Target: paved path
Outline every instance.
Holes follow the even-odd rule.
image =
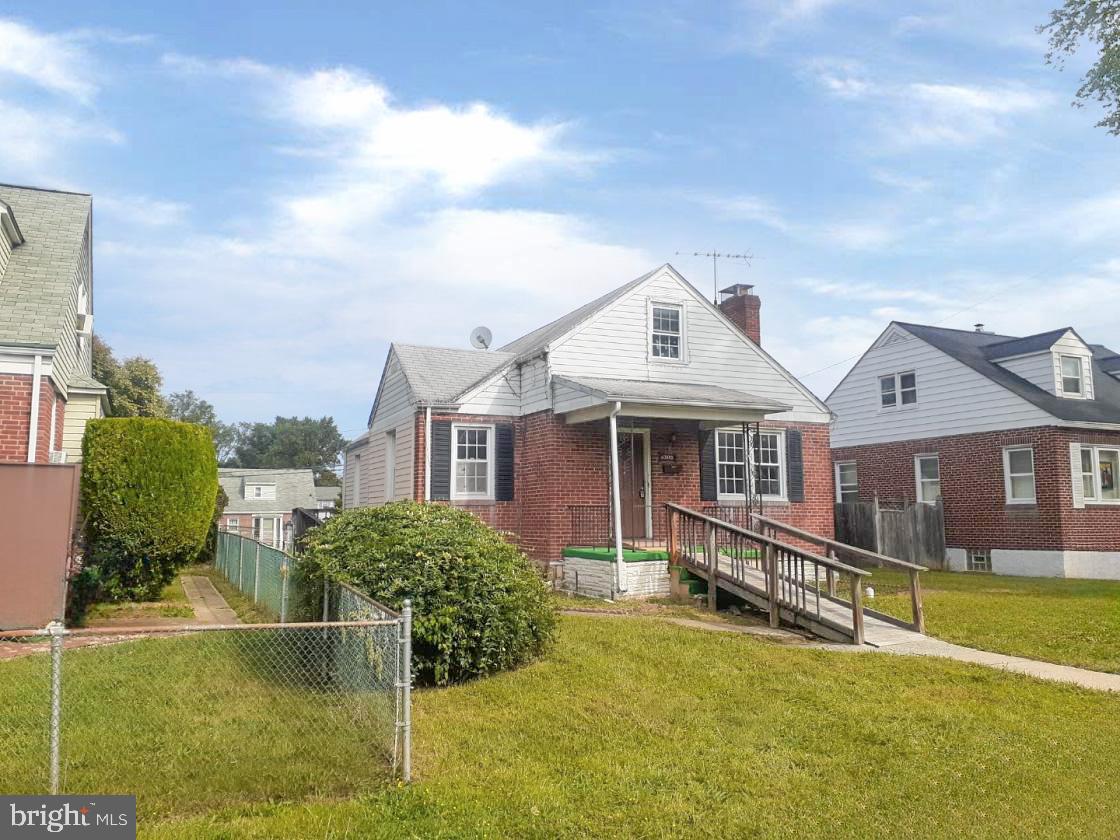
[[[195,575],[182,575],[183,589],[199,623],[206,624],[239,624],[240,619],[207,577]]]

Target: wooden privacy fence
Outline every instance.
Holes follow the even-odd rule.
[[[940,502],[933,504],[903,502],[897,505],[885,504],[877,498],[870,502],[849,502],[835,504],[835,527],[837,540],[878,554],[937,569],[944,568],[945,543],[943,506]]]

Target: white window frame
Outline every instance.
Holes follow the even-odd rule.
[[[993,571],[992,566],[992,553],[990,549],[968,549],[966,552],[966,571],[980,573],[990,573]],[[976,558],[982,558],[979,562]]]
[[[849,492],[856,492],[856,501],[858,501],[858,490],[859,486],[858,477],[858,465],[856,461],[851,460],[836,462],[834,465],[834,476],[835,500],[837,504],[843,503],[843,499],[844,487],[847,485]],[[856,479],[855,484],[844,485],[841,480],[841,467],[848,467],[848,466],[856,468]]]
[[[1114,499],[1104,499],[1104,491],[1100,476],[1100,452],[1118,452],[1118,461],[1120,461],[1120,444],[1104,444],[1102,445],[1084,445],[1080,448],[1083,452],[1087,450],[1092,452],[1092,477],[1095,496],[1084,496],[1085,505],[1115,506],[1120,504],[1120,498]],[[1120,482],[1120,474],[1114,476],[1114,481]],[[1086,475],[1082,471],[1081,476]]]
[[[494,501],[494,486],[496,453],[495,448],[495,426],[491,424],[467,423],[453,423],[451,432],[450,498],[453,500],[472,501]],[[480,429],[487,430],[487,491],[483,493],[462,493],[457,490],[458,438],[459,430]]]
[[[721,501],[741,501],[745,499],[746,490],[749,486],[749,467],[747,463],[735,464],[735,462],[722,460],[720,456],[720,434],[743,435],[743,430],[739,428],[723,428],[715,430],[716,438],[716,465],[717,499]],[[722,489],[721,474],[721,467],[724,465],[742,466],[743,470],[744,492],[727,493]],[[746,439],[742,443],[744,458],[744,462],[749,462],[749,452]]]
[[[678,302],[661,301],[650,299],[647,306],[647,329],[646,346],[647,358],[650,363],[676,365],[687,364],[688,355],[686,315],[687,310],[684,303]],[[677,310],[679,317],[679,325],[678,340],[679,358],[653,355],[653,341],[655,333],[653,322],[655,308]],[[672,334],[664,331],[655,331],[668,335]]]
[[[281,547],[282,514],[261,514],[252,516],[253,522],[253,538],[267,545],[274,547]],[[261,524],[265,519],[273,521],[271,537],[266,540],[261,530]]]
[[[396,466],[396,429],[390,429],[385,432],[385,466],[384,499],[387,503],[395,498]]]
[[[239,531],[240,527],[239,522],[240,522],[239,517],[227,517],[226,522],[226,531]]]
[[[785,430],[762,428],[757,431],[762,435],[773,435],[777,437],[779,494],[775,495],[771,494],[762,494],[763,501],[786,502],[788,489]],[[741,493],[728,494],[721,491],[719,487],[719,467],[721,463],[719,456],[719,441],[718,436],[719,432],[727,433],[742,434],[742,427],[717,427],[716,453],[717,500],[730,502],[744,501],[745,496]],[[758,467],[753,458],[753,430],[748,430],[748,438],[745,442],[744,454],[747,462],[745,473],[751,482],[750,491],[753,497],[754,492],[752,468]]]
[[[1006,505],[1037,505],[1037,481],[1035,459],[1032,445],[1011,445],[1003,448],[1003,464]],[[1011,473],[1011,452],[1027,451],[1031,455],[1031,469],[1029,473]],[[1013,478],[1020,478],[1029,474],[1035,489],[1030,498],[1017,498],[1013,496]]]
[[[915,480],[916,496],[917,502],[923,504],[935,504],[937,500],[927,501],[923,499],[922,485],[933,481],[933,479],[923,479],[921,473],[921,461],[928,459],[936,459],[938,466],[938,478],[936,479],[940,488],[942,477],[940,470],[940,462],[939,453],[933,452],[923,453],[915,454],[913,459]],[[943,491],[938,498],[943,499]]]
[[[878,406],[880,411],[892,411],[917,405],[918,399],[917,379],[915,370],[906,370],[887,374],[882,374],[876,378]],[[913,376],[914,384],[912,388],[902,389],[902,376]],[[883,396],[888,393],[894,394],[895,402],[890,405],[883,405]],[[913,393],[914,397],[913,402],[903,404],[903,396],[904,390],[908,393]],[[892,385],[889,391],[883,390],[882,385],[885,380],[890,380]]]
[[[1083,399],[1087,398],[1087,386],[1086,361],[1083,356],[1072,354],[1059,354],[1058,373],[1058,395],[1068,398]],[[1067,391],[1065,387],[1064,361],[1068,359],[1077,361],[1079,372],[1078,380],[1080,391]]]

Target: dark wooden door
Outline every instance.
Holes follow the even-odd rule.
[[[644,437],[640,434],[621,432],[619,436],[619,468],[623,539],[646,539],[646,471],[644,443]]]

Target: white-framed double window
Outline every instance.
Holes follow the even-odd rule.
[[[880,402],[881,408],[896,408],[900,406],[915,404],[917,400],[916,373],[911,371],[879,376],[879,382]]]
[[[253,518],[253,524],[254,538],[267,545],[274,546],[280,545],[281,522],[281,516],[259,516]]]
[[[452,455],[451,498],[466,500],[492,500],[494,479],[494,425],[455,424],[452,428]]]
[[[914,457],[916,489],[917,500],[921,503],[932,504],[937,502],[941,497],[941,480],[938,454],[932,453],[930,454],[919,454]]]
[[[718,429],[716,433],[716,459],[718,486],[718,495],[721,500],[742,500],[749,489],[752,495],[756,492],[769,499],[784,499],[786,491],[785,485],[784,432],[775,430],[763,430],[751,435],[751,455],[750,462],[756,487],[746,487],[746,452],[744,436],[742,429]]]
[[[1036,504],[1036,487],[1033,448],[1028,446],[1010,446],[1003,449],[1003,461],[1005,485],[1005,496],[1007,504]]]
[[[1060,355],[1060,377],[1061,395],[1071,397],[1083,397],[1085,393],[1084,363],[1082,357],[1074,355]]]
[[[239,517],[228,517],[226,521],[226,531],[237,532],[240,527]]]
[[[649,356],[651,360],[661,362],[684,362],[686,358],[685,313],[683,305],[651,301],[649,305]]]
[[[858,502],[859,498],[857,465],[855,461],[837,462],[834,467],[836,503]]]
[[[1120,504],[1120,448],[1101,446],[1081,447],[1081,476],[1084,498],[1087,503],[1104,504]]]

